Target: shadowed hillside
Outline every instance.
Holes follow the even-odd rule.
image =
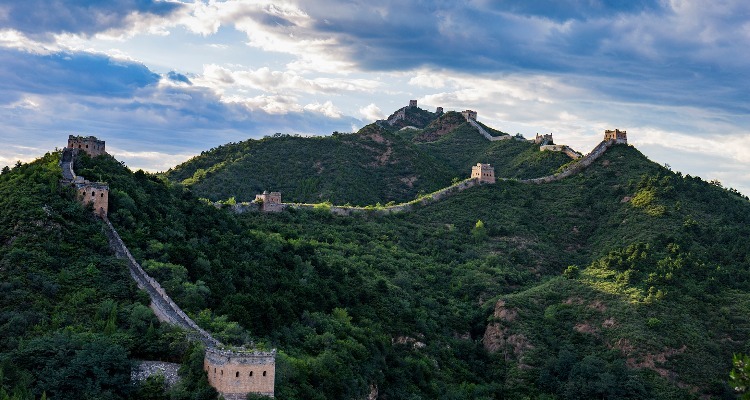
[[[468,178],[472,166],[479,162],[493,164],[499,177],[528,178],[548,175],[570,160],[566,155],[554,152],[540,152],[538,145],[525,141],[509,140],[493,143],[482,137],[459,113],[449,112],[441,116],[415,107],[406,107],[403,111],[409,126],[425,127],[422,129],[400,129],[401,124],[378,123],[367,125],[355,134],[335,134],[323,137],[295,137],[282,135],[261,139],[227,144],[203,153],[167,172],[168,180],[189,186],[197,195],[215,201],[233,197],[238,201],[252,201],[255,195],[265,190],[280,191],[285,202],[315,202],[330,201],[335,204],[370,205],[407,201],[449,185],[454,178]],[[493,135],[504,134],[489,128]]]

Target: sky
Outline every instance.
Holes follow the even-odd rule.
[[[106,141],[108,152],[134,169],[162,172],[202,152],[223,144],[281,133],[315,135],[354,131],[389,114],[416,98],[424,109],[476,110],[480,121],[503,131],[531,138],[537,133],[553,133],[555,141],[586,153],[602,139],[604,129],[627,129],[629,142],[655,162],[750,194],[750,4],[745,0],[534,0],[432,0],[365,1],[303,0],[168,0],[0,0],[0,166],[29,161],[66,144],[68,134],[93,135]]]

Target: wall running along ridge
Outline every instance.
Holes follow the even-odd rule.
[[[275,384],[275,349],[270,352],[239,350],[219,349],[225,346],[199,326],[177,306],[157,281],[148,275],[134,258],[107,217],[107,211],[104,207],[97,215],[105,222],[104,228],[110,247],[117,257],[126,261],[131,276],[140,288],[148,293],[151,301],[150,307],[160,321],[176,325],[192,333],[189,338],[199,340],[207,346],[204,366],[206,371],[226,368],[235,372],[233,379],[218,379],[209,375],[209,382],[226,400],[236,400],[245,399],[250,392],[273,397]],[[80,190],[85,187],[89,190],[92,185],[103,186],[108,192],[108,188],[104,184],[88,182],[74,173],[73,166],[77,149],[64,148],[60,163],[64,184],[73,184]],[[259,370],[258,375],[254,378],[254,369],[249,369],[248,364]],[[246,375],[240,376],[240,371],[246,371]]]

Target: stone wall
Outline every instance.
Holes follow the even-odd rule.
[[[178,383],[180,379],[178,372],[180,365],[181,364],[158,361],[141,361],[131,370],[131,380],[137,382],[145,381],[148,377],[158,375],[164,376],[166,386],[171,387]]]
[[[562,152],[570,157],[570,158],[575,159],[581,158],[582,156],[581,154],[573,150],[567,145],[540,145],[540,151],[553,151]]]

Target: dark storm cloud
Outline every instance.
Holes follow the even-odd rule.
[[[114,28],[123,28],[127,23],[126,18],[133,13],[165,16],[170,14],[182,7],[180,3],[150,0],[85,0],[81,1],[69,0],[1,0],[0,5],[0,26],[14,29],[32,37],[42,37],[57,33],[92,34]]]
[[[157,83],[160,77],[141,64],[127,61],[114,60],[106,56],[86,53],[57,53],[49,55],[40,55],[9,49],[0,49],[0,93],[66,94],[106,97],[128,97],[133,95],[137,89]]]
[[[553,74],[575,81],[574,86],[599,91],[622,101],[647,102],[720,108],[732,112],[750,112],[750,88],[746,74],[750,61],[746,48],[750,43],[746,22],[750,16],[750,6],[741,0],[725,1],[710,5],[699,2],[560,0],[521,1],[491,0],[470,2],[434,1],[345,2],[320,0],[300,2],[300,6],[314,21],[312,29],[306,31],[298,26],[296,34],[314,37],[334,37],[338,41],[331,51],[369,71],[395,71],[422,67],[445,68],[465,72],[486,73],[511,72]]]

